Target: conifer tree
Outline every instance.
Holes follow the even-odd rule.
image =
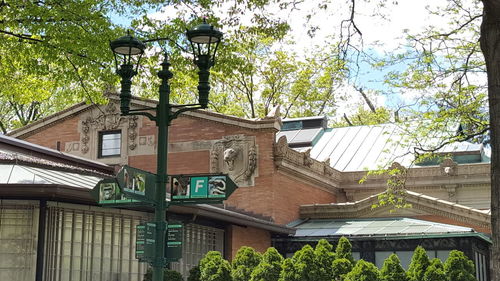
[[[380,273],[377,267],[373,264],[369,262],[367,262],[361,259],[356,264],[352,270],[352,271],[347,274],[344,280],[347,281],[381,281],[380,277]]]
[[[234,281],[250,281],[252,271],[255,269],[260,262],[262,258],[260,254],[256,252],[252,247],[242,246],[238,251],[232,263],[232,267],[231,276]]]
[[[200,260],[200,281],[232,281],[231,274],[231,267],[228,261],[223,258],[220,252],[214,251],[209,251],[205,256],[205,257]]]
[[[332,252],[333,247],[326,239],[321,239],[316,246],[314,251],[315,259],[314,263],[316,268],[316,277],[319,280],[332,280],[333,276],[333,269],[332,264],[335,259],[335,254],[336,253]]]
[[[435,258],[430,261],[430,264],[425,273],[423,281],[440,281],[447,280],[446,275],[444,271],[444,267],[440,259],[436,258]]]
[[[309,245],[305,245],[301,250],[297,251],[291,259],[286,259],[283,264],[283,268],[280,277],[279,281],[314,281],[318,280],[316,277],[317,268],[315,264],[315,257],[313,248]]]
[[[384,262],[382,269],[380,270],[381,276],[381,280],[384,281],[407,281],[408,279],[406,275],[406,273],[400,262],[400,260],[396,254],[391,254]]]
[[[424,248],[420,246],[418,246],[415,250],[410,264],[408,269],[407,274],[409,281],[422,281],[424,277],[424,275],[430,263],[429,259]]]
[[[250,281],[278,281],[282,268],[283,258],[279,252],[275,248],[271,247],[266,250],[266,251],[263,255],[261,260],[257,267],[252,271]]]
[[[332,266],[332,270],[333,280],[337,281],[338,280],[344,280],[346,274],[347,274],[352,270],[353,266],[352,262],[345,258],[338,258],[333,261]]]
[[[341,237],[337,245],[335,253],[335,258],[338,259],[345,258],[351,262],[354,267],[355,262],[353,257],[352,254],[352,246],[350,242],[347,238],[343,237]]]
[[[456,250],[452,250],[449,256],[444,265],[444,270],[448,281],[476,281],[475,275],[474,264],[463,252]]]

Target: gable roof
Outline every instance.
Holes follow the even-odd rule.
[[[277,117],[275,118],[267,118],[251,120],[222,114],[206,110],[195,110],[182,113],[181,115],[204,119],[230,125],[251,129],[272,129],[279,130],[281,127],[281,119]],[[20,128],[10,131],[7,135],[18,138],[25,138],[37,132],[67,119],[75,116],[82,112],[100,105],[94,104],[87,104],[83,102],[77,104]],[[144,108],[155,108],[159,102],[155,100],[133,97],[131,101],[131,108],[137,109]],[[107,94],[108,100],[119,101],[119,96],[116,94]],[[174,113],[176,110],[174,107],[173,109]]]

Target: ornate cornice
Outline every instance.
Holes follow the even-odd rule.
[[[414,211],[419,210],[417,215],[426,214],[440,216],[464,223],[471,224],[484,228],[490,228],[490,215],[486,212],[458,204],[453,203],[418,193],[409,191],[405,191],[405,201],[413,206],[404,210]],[[385,211],[387,217],[394,217],[393,213],[389,212],[390,207],[380,207],[374,210],[372,206],[378,202],[378,194],[356,202],[346,203],[317,204],[309,205],[302,205],[300,208],[300,218],[311,218],[316,219],[321,218],[328,219],[351,218],[372,217],[376,211],[379,214]]]
[[[328,161],[322,162],[316,160],[310,157],[310,151],[303,152],[299,152],[289,147],[285,136],[282,136],[274,146],[274,163],[278,170],[286,173],[298,178],[303,179],[309,183],[313,183],[329,190],[335,189],[335,192],[340,187],[341,173],[330,166]]]
[[[411,189],[411,188],[436,187],[453,184],[460,185],[467,185],[490,184],[490,163],[460,164],[449,162],[445,162],[439,166],[425,167],[413,167],[407,170],[405,184],[406,188]],[[342,188],[347,189],[372,189],[385,188],[388,177],[385,175],[368,175],[366,171],[358,172],[343,172],[341,176]],[[361,184],[360,179],[367,179]]]

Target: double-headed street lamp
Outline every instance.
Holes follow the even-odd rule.
[[[194,57],[194,62],[198,67],[199,82],[198,87],[199,96],[197,104],[173,105],[169,103],[170,87],[168,80],[174,76],[169,69],[170,65],[167,54],[161,64],[162,68],[158,73],[161,83],[159,90],[159,104],[154,108],[130,109],[132,79],[137,73],[141,58],[144,53],[146,46],[143,42],[129,35],[124,36],[112,41],[110,45],[115,57],[117,73],[121,78],[120,108],[122,115],[143,115],[155,122],[158,128],[157,153],[157,181],[154,200],[156,233],[154,258],[151,263],[153,268],[153,281],[163,281],[163,269],[166,265],[164,249],[165,241],[165,234],[167,226],[166,219],[166,211],[168,207],[166,200],[168,127],[173,119],[177,118],[180,113],[192,110],[207,108],[210,88],[209,83],[209,70],[214,65],[217,48],[224,34],[205,22],[186,32],[187,37],[191,45]],[[148,42],[169,39],[161,38],[160,39],[144,40]]]

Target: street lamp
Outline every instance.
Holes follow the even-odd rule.
[[[158,128],[157,155],[157,181],[154,200],[156,233],[154,258],[151,263],[153,270],[153,281],[163,281],[163,269],[166,265],[164,249],[165,241],[165,232],[167,227],[166,218],[166,211],[169,205],[166,201],[168,128],[172,120],[178,117],[180,113],[197,109],[207,108],[210,88],[209,83],[209,70],[214,65],[216,52],[223,35],[224,34],[205,22],[192,29],[185,32],[193,50],[194,62],[198,67],[199,82],[198,87],[199,96],[197,104],[173,105],[169,103],[170,87],[168,80],[174,76],[169,69],[170,65],[167,54],[161,64],[162,68],[158,73],[161,83],[159,90],[159,104],[154,108],[130,109],[132,78],[136,75],[140,61],[146,47],[144,43],[128,34],[109,43],[114,54],[117,72],[121,79],[120,107],[122,115],[143,115],[155,122]],[[143,41],[149,42],[161,40],[169,40],[167,37]]]

